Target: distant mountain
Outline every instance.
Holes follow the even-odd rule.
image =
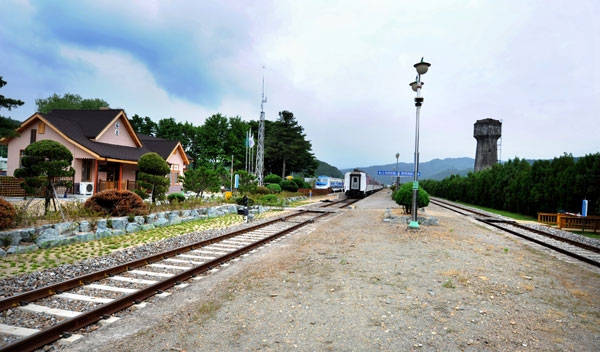
[[[465,157],[461,158],[434,159],[430,161],[419,163],[420,180],[430,179],[441,180],[453,174],[466,175],[473,170],[475,160],[472,158]],[[395,182],[395,177],[378,175],[378,171],[396,171],[396,162],[391,164],[371,166],[367,167],[357,167],[361,170],[364,171],[381,182],[388,184]],[[412,172],[414,168],[413,163],[401,163],[397,163],[399,171],[408,171]],[[412,177],[401,177],[400,183],[404,183],[413,179]],[[339,170],[343,173],[353,170],[353,168]]]
[[[319,176],[324,175],[336,178],[342,178],[345,176],[344,175],[338,168],[331,165],[325,162],[318,160],[319,164],[315,172],[316,176]]]

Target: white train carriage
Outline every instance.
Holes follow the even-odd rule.
[[[344,185],[344,189],[345,193],[348,198],[362,198],[383,188],[383,186],[380,182],[366,174],[366,172],[355,169],[356,170],[345,173]]]
[[[339,192],[344,190],[344,181],[343,179],[335,178],[327,176],[318,176],[315,182],[315,189],[331,189],[333,193],[334,192]]]

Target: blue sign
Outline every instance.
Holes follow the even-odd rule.
[[[395,176],[406,177],[411,176],[411,178],[414,174],[414,172],[412,171],[400,171],[398,176],[398,172],[396,171],[378,171],[378,175],[389,176]],[[421,174],[422,173],[418,172],[418,176],[421,176]]]
[[[588,200],[583,200],[582,203],[582,210],[581,215],[585,217],[587,216],[588,210]]]
[[[397,173],[397,171],[378,171],[378,175],[389,176],[398,176]]]

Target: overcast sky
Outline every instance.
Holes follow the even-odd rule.
[[[3,0],[0,13],[0,74],[7,83],[0,95],[25,101],[25,105],[0,114],[21,121],[36,113],[35,99],[68,93],[106,100],[112,108],[123,108],[130,117],[136,114],[157,121],[168,117],[201,126],[206,118],[217,113],[249,121],[259,119],[263,74],[267,99],[264,109],[268,120],[277,120],[279,111],[290,110],[304,130],[317,158],[341,169],[396,163],[395,153],[400,152],[400,162],[413,162],[415,141],[415,118],[414,93],[409,86],[417,74],[413,66],[422,57],[431,64],[429,72],[422,76],[424,101],[420,122],[420,162],[453,157],[475,157],[474,122],[487,117],[503,121],[500,159],[549,159],[568,153],[578,156],[600,152],[600,2],[596,0],[408,1],[231,0],[45,1]]]

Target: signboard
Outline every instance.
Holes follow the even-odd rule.
[[[587,216],[588,208],[588,200],[583,200],[582,203],[582,210],[581,215],[585,217]]]
[[[378,175],[389,176],[411,177],[415,174],[414,173],[413,171],[400,171],[399,173],[396,171],[378,171]],[[418,176],[421,176],[421,174],[422,173],[418,172]]]
[[[398,176],[397,173],[397,171],[378,171],[378,175],[389,176]]]
[[[412,171],[400,171],[400,176],[412,176],[410,177],[414,176],[414,172]],[[419,171],[418,174],[419,178],[421,175],[421,174]]]

